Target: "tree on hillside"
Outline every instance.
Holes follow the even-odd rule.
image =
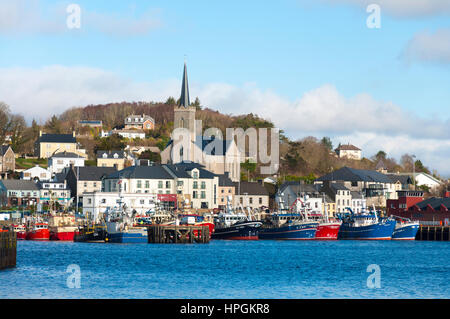
[[[53,115],[46,123],[45,125],[46,133],[61,134],[63,133],[63,124],[61,120],[55,115]]]
[[[406,172],[412,172],[413,170],[413,158],[412,156],[408,154],[403,154],[400,160],[400,163],[403,168]]]
[[[328,150],[332,151],[333,149],[333,147],[331,139],[328,137],[323,137],[321,141],[322,145],[324,145]]]
[[[192,104],[191,102],[191,106],[193,106],[197,109],[195,110],[201,110],[201,105],[200,101],[198,97],[197,96],[195,100]]]
[[[422,162],[420,161],[422,160],[418,160],[416,161],[415,162],[415,171],[418,172],[422,172],[428,174],[430,174],[430,172],[428,168],[424,166]]]
[[[146,159],[151,161],[155,163],[161,163],[161,157],[159,153],[156,153],[149,150],[142,152],[139,157],[139,159]]]
[[[177,102],[174,97],[170,96],[172,97],[170,97],[166,100],[165,104],[172,106],[175,106]]]
[[[10,128],[10,106],[3,102],[0,102],[0,145],[5,143],[6,134],[7,134]]]
[[[103,138],[99,138],[94,148],[94,149],[95,154],[98,150],[108,151],[115,150],[121,150],[125,148],[124,138],[117,134],[111,134],[113,135]]]
[[[14,152],[18,153],[19,152],[24,151],[23,147],[25,142],[33,137],[27,132],[27,126],[24,117],[21,115],[12,115],[10,119],[10,125],[9,123],[10,128],[11,140],[11,146]]]

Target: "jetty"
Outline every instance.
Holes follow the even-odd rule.
[[[416,235],[416,240],[435,241],[450,241],[450,226],[432,226],[420,225],[419,229]]]
[[[0,232],[0,270],[10,268],[16,267],[17,245],[17,240],[15,232],[8,231],[4,232]]]
[[[209,226],[193,226],[185,225],[187,226],[165,225],[153,225],[147,227],[148,231],[148,243],[209,243],[210,239]]]

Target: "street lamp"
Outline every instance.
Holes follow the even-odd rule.
[[[416,191],[416,184],[415,169],[415,160],[416,156],[414,155],[410,156],[413,158],[413,179],[414,191]]]

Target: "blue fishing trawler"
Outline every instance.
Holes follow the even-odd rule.
[[[415,240],[417,233],[419,229],[419,222],[417,221],[412,221],[409,219],[401,217],[395,216],[391,216],[397,220],[397,221],[392,237],[393,240]]]
[[[395,219],[389,218],[381,218],[376,211],[365,212],[356,214],[349,208],[346,209],[351,213],[339,214],[338,217],[342,220],[342,224],[339,230],[338,239],[374,240],[391,240],[395,227],[396,223]]]
[[[136,226],[135,212],[130,212],[120,199],[117,207],[108,208],[105,213],[106,236],[105,241],[112,243],[147,243],[148,241],[147,227]]]
[[[302,215],[298,213],[275,213],[277,212],[271,214],[260,229],[258,235],[261,240],[301,240],[314,239],[319,223],[304,220]]]

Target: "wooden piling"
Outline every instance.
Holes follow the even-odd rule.
[[[423,226],[421,225],[417,234],[416,237],[417,240],[436,241],[450,241],[450,226]]]
[[[180,226],[172,225],[154,225],[148,227],[148,243],[208,243],[210,239],[208,226],[196,226],[184,225]]]
[[[9,232],[0,232],[0,270],[3,269],[16,267],[17,249],[17,240],[15,232],[7,231]]]

